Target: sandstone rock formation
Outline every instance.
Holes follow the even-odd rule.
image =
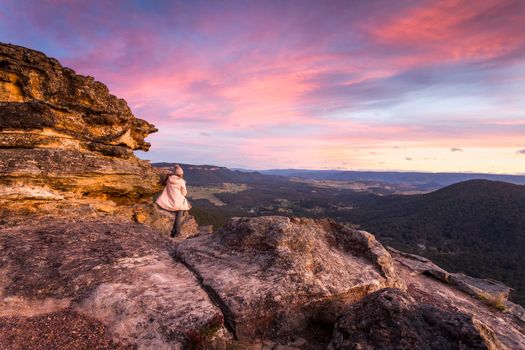
[[[493,306],[503,309],[514,306],[508,300],[511,288],[498,281],[487,279],[480,279],[471,277],[461,273],[449,273],[432,262],[428,259],[413,254],[405,253],[389,247],[388,250],[395,256],[397,261],[403,265],[418,273],[431,276],[446,283],[454,286],[458,289]]]
[[[125,101],[110,94],[106,86],[90,77],[78,76],[73,70],[61,66],[59,62],[39,52],[12,45],[0,44],[0,194],[3,210],[9,205],[10,211],[44,208],[51,202],[73,199],[78,202],[82,199],[91,204],[90,199],[108,200],[103,209],[111,210],[112,204],[128,204],[151,200],[151,196],[159,190],[159,178],[147,162],[140,160],[133,155],[133,150],[148,150],[149,144],[143,140],[148,134],[157,131],[152,125],[134,116]]]
[[[499,282],[496,290],[491,280],[479,280],[469,277],[468,281],[472,283],[471,287],[465,288],[465,286],[443,278],[441,276],[453,275],[440,268],[427,259],[416,255],[399,252],[393,249],[389,248],[394,264],[395,270],[406,283],[408,292],[418,303],[432,305],[442,310],[461,313],[472,317],[479,330],[486,335],[494,334],[494,340],[491,345],[488,338],[484,338],[488,349],[518,349],[525,348],[525,314],[522,307],[507,300],[503,294],[496,292],[497,300],[482,296],[487,296],[504,287]],[[423,266],[429,267],[433,270],[443,271],[445,275],[430,273]],[[480,295],[472,293],[474,286]]]
[[[1,146],[36,148],[63,148],[94,151],[109,156],[127,157],[132,155],[133,150],[148,150],[151,145],[143,140],[149,134],[158,130],[151,124],[134,116],[124,100],[111,95],[107,87],[93,78],[77,75],[73,70],[61,66],[58,61],[39,52],[14,45],[0,44],[0,102],[2,106],[0,117],[0,126],[2,130]]]
[[[17,221],[16,216],[48,214],[52,217],[97,217],[101,214],[117,215],[148,225],[168,235],[174,219],[174,215],[151,204],[153,195],[160,190],[160,174],[145,161],[139,159],[132,154],[134,150],[147,151],[150,146],[144,138],[156,130],[151,124],[134,116],[125,101],[110,94],[106,86],[90,77],[78,76],[73,70],[61,66],[55,59],[47,57],[42,53],[17,46],[0,43],[0,220]],[[181,239],[198,234],[200,229],[192,216],[186,216]]]

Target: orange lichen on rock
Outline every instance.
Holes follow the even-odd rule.
[[[18,80],[16,74],[11,73],[0,72],[0,102],[23,102],[24,100],[23,92],[18,84]]]

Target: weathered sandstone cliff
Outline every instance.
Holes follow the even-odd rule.
[[[151,124],[134,116],[124,100],[111,95],[106,86],[90,77],[78,75],[72,70],[61,66],[57,60],[47,57],[43,53],[12,45],[0,44],[0,101],[2,105],[2,112],[0,116],[0,126],[2,130],[0,145],[9,147],[28,148],[65,148],[94,151],[108,156],[127,157],[131,156],[133,150],[148,150],[151,145],[143,140],[148,134],[157,131]]]
[[[39,215],[48,214],[54,217],[80,216],[84,217],[107,213],[120,216],[150,225],[166,234],[171,230],[173,215],[151,205],[153,195],[161,189],[159,174],[145,161],[139,159],[133,154],[134,150],[147,151],[151,145],[144,140],[149,134],[158,130],[151,124],[134,116],[125,101],[110,94],[106,86],[90,77],[81,76],[40,52],[17,46],[0,43],[0,219],[14,221],[13,214]],[[194,235],[198,229],[194,219],[188,216],[183,228],[185,236]]]
[[[143,140],[148,134],[157,131],[152,125],[134,116],[125,101],[110,94],[106,86],[90,77],[78,76],[73,70],[61,66],[59,62],[39,52],[12,45],[0,44],[0,192],[2,204],[11,201],[10,208],[37,208],[51,201],[90,199],[111,200],[109,204],[129,204],[147,200],[159,189],[159,179],[148,163],[133,156],[133,150],[148,150],[149,144]]]

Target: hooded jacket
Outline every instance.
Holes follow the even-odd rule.
[[[187,210],[191,209],[191,205],[185,197],[187,193],[186,186],[186,181],[178,176],[174,175],[170,175],[166,181],[166,185],[161,194],[157,199],[156,202],[160,207],[166,210],[173,211],[183,210]]]

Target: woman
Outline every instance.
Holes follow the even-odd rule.
[[[174,170],[167,178],[165,187],[160,195],[155,202],[163,209],[171,211],[175,211],[175,221],[170,236],[180,235],[181,229],[182,219],[185,211],[189,210],[192,207],[185,197],[187,193],[186,186],[186,182],[183,178],[183,169],[178,164],[174,166]]]

